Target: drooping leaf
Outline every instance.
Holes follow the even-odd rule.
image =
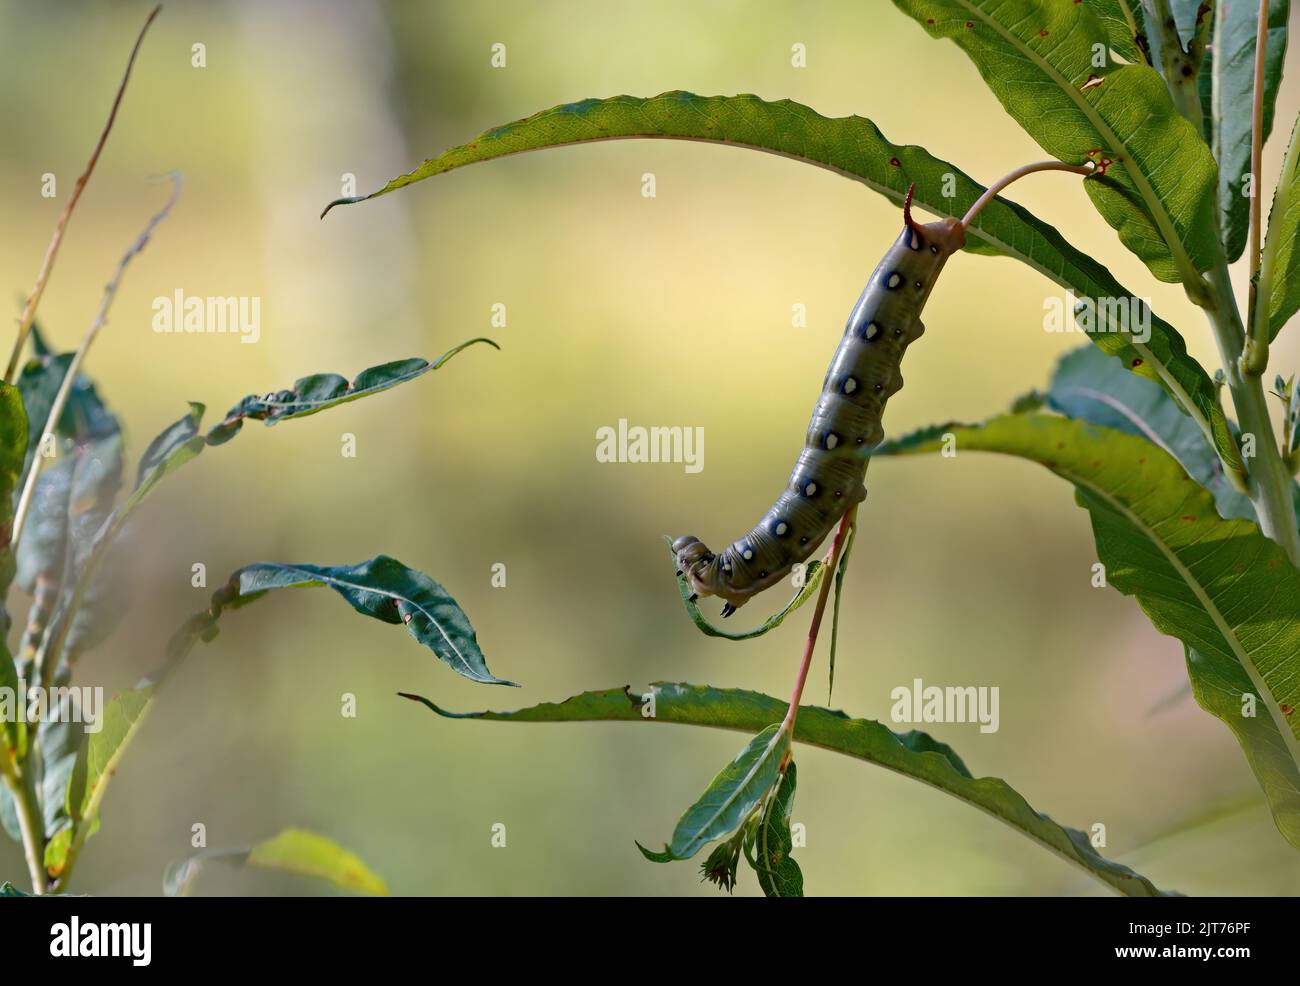
[[[791,100],[767,102],[752,95],[702,97],[678,90],[650,98],[623,96],[562,105],[489,131],[467,144],[447,150],[367,196],[336,200],[326,208],[364,201],[460,167],[528,151],[605,140],[632,138],[691,140],[759,150],[819,167],[858,181],[900,206],[913,184],[915,206],[939,215],[962,215],[986,189],[951,164],[932,156],[921,147],[890,143],[871,121],[859,117],[827,118]],[[1240,459],[1208,374],[1187,352],[1182,336],[1121,285],[1102,264],[1072,245],[1055,229],[1016,204],[999,197],[987,206],[969,228],[966,249],[973,253],[1003,255],[1019,260],[1080,299],[1133,299],[1138,326],[1127,324],[1128,308],[1103,307],[1087,330],[1090,339],[1137,374],[1160,382],[1210,435],[1226,462]]]
[[[705,618],[698,604],[691,599],[693,591],[685,575],[677,576],[679,590],[685,609],[694,623],[705,635],[735,641],[754,639],[765,634],[779,626],[789,615],[798,609],[815,593],[822,579],[824,566],[822,562],[814,560],[808,563],[804,571],[804,582],[789,603],[778,612],[768,617],[759,626],[747,631],[728,632],[718,627]],[[675,562],[675,555],[671,550],[671,539],[665,539],[670,544],[670,554]]]
[[[325,586],[342,596],[357,612],[390,624],[405,624],[411,635],[459,674],[477,682],[510,685],[516,684],[493,676],[488,669],[469,618],[447,591],[430,577],[384,554],[352,566],[321,566],[304,564],[256,563],[238,570],[213,596],[210,609],[195,615],[174,637],[169,647],[169,659],[178,660],[200,639],[209,640],[216,635],[218,618],[223,609],[254,601],[273,589]]]
[[[0,631],[7,631],[9,623],[4,603],[15,573],[15,560],[11,547],[13,516],[18,485],[24,473],[28,439],[28,424],[21,393],[18,388],[0,381]]]
[[[202,866],[215,861],[238,867],[248,866],[294,874],[324,881],[342,889],[372,896],[388,896],[387,884],[356,855],[325,836],[299,828],[289,828],[272,838],[246,848],[205,850],[168,866],[162,883],[166,896],[187,896]]]
[[[1194,127],[1176,109],[1160,75],[1146,64],[1121,64],[1110,59],[1108,34],[1090,8],[1073,0],[894,0],[895,5],[918,22],[932,37],[951,39],[971,58],[985,82],[1011,116],[1053,157],[1076,164],[1105,157],[1113,162],[1104,181],[1086,181],[1085,188],[1100,213],[1117,232],[1123,244],[1143,260],[1158,279],[1171,282],[1198,283],[1197,273],[1213,266],[1217,252],[1214,206],[1217,167],[1209,149]]]
[[[727,766],[715,776],[697,802],[685,811],[677,823],[670,842],[661,853],[641,852],[654,862],[691,859],[708,843],[737,832],[777,781],[781,761],[789,747],[789,734],[781,722],[766,725]]]
[[[780,778],[764,806],[760,820],[753,830],[752,842],[745,847],[750,851],[749,861],[757,874],[760,886],[767,897],[803,897],[803,877],[799,865],[792,857],[793,843],[791,831],[791,820],[797,780],[796,766],[792,761]]]
[[[165,429],[154,438],[144,452],[138,465],[135,491],[147,491],[165,475],[201,451],[202,441],[195,441],[205,408],[201,403],[189,402],[189,412]]]
[[[1274,338],[1300,307],[1300,250],[1296,247],[1300,236],[1300,117],[1297,116],[1269,215],[1260,273],[1261,303],[1267,299],[1270,338]]]
[[[1090,512],[1099,555],[1109,583],[1137,600],[1157,629],[1182,641],[1196,656],[1187,663],[1197,698],[1240,686],[1243,674],[1263,707],[1253,728],[1233,728],[1240,740],[1253,742],[1245,751],[1256,770],[1275,761],[1273,748],[1284,749],[1293,768],[1300,764],[1300,717],[1289,714],[1300,702],[1300,574],[1281,549],[1248,520],[1225,520],[1215,511],[1213,497],[1188,477],[1176,460],[1151,442],[1087,423],[1033,414],[996,418],[980,426],[952,429],[959,448],[1003,453],[1038,462],[1075,485],[1079,502]],[[1300,848],[1300,816],[1294,815],[1295,791],[1279,793],[1271,779],[1282,774],[1272,765],[1258,775],[1283,836]],[[942,446],[932,438],[905,437],[877,448],[875,456],[931,452]],[[1219,716],[1227,708],[1221,696],[1205,707]],[[1275,734],[1260,746],[1270,721]],[[1239,709],[1247,691],[1237,695]]]
[[[981,809],[1121,892],[1131,896],[1161,896],[1161,891],[1139,874],[1098,854],[1084,832],[1062,826],[1032,808],[1025,799],[999,778],[975,778],[952,748],[917,730],[897,734],[876,721],[849,718],[845,713],[803,705],[796,719],[794,740],[854,757],[920,781]],[[655,695],[655,717],[644,717],[642,698],[625,687],[581,693],[559,703],[547,703],[509,712],[449,713],[421,696],[404,695],[446,718],[526,722],[574,722],[597,721],[652,722],[707,726],[751,732],[782,716],[787,706],[783,700],[751,691],[659,682],[652,684]]]
[[[339,375],[330,373],[317,374],[299,379],[291,389],[262,396],[250,395],[231,408],[224,420],[206,435],[206,444],[217,445],[227,441],[240,430],[245,419],[261,420],[270,426],[282,420],[305,417],[327,409],[390,389],[437,369],[466,348],[481,342],[500,349],[496,343],[486,338],[475,338],[459,344],[432,362],[421,358],[399,360],[365,369],[351,382]]]
[[[1200,431],[1159,386],[1128,373],[1119,363],[1092,346],[1084,346],[1063,357],[1054,373],[1047,395],[1049,407],[1070,418],[1086,421],[1147,439],[1177,459],[1190,476],[1213,493],[1221,517],[1253,520],[1257,517],[1249,497],[1234,488],[1224,473],[1220,459]]]

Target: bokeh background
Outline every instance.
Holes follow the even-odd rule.
[[[190,587],[191,565],[204,562],[212,585],[253,559],[348,564],[386,551],[442,580],[471,616],[492,669],[522,689],[473,686],[442,666],[399,629],[361,619],[328,591],[283,594],[225,618],[220,638],[195,652],[124,763],[76,881],[83,893],[152,894],[201,821],[213,846],[254,842],[292,823],[315,828],[359,852],[402,894],[713,894],[691,864],[649,865],[632,843],[656,844],[744,738],[710,730],[613,724],[527,726],[443,721],[394,695],[416,690],[453,709],[518,706],[596,688],[678,679],[788,694],[805,621],[744,645],[703,638],[684,616],[659,537],[689,531],[722,543],[752,524],[783,484],[848,309],[900,223],[897,210],[859,185],[789,161],[728,148],[647,140],[564,149],[468,169],[318,221],[349,171],[363,192],[490,127],[575,98],[672,90],[793,98],[829,115],[866,114],[894,141],[921,144],[985,182],[1043,154],[986,92],[968,59],[883,2],[721,2],[172,2],[147,38],[116,129],[72,223],[40,316],[57,345],[75,346],[118,258],[165,193],[148,176],[182,170],[185,196],[131,272],[86,367],[126,424],[135,454],[192,399],[208,404],[210,423],[244,394],[286,387],[298,376],[435,353],[488,330],[491,305],[508,305],[499,354],[479,347],[419,383],[273,430],[255,424],[169,480],[142,512],[127,562],[135,600],[121,632],[82,664],[83,678],[117,691],[157,664],[165,638],[210,592]],[[1131,599],[1090,587],[1093,539],[1069,487],[1028,463],[975,455],[877,464],[847,587],[833,705],[887,719],[890,688],[912,681],[1001,687],[1001,731],[935,724],[976,773],[1005,777],[1038,809],[1077,827],[1106,824],[1109,855],[1185,893],[1292,893],[1300,864],[1273,827],[1236,741],[1185,694],[1181,646],[1151,629]],[[810,892],[821,894],[1106,894],[1088,877],[974,809],[913,782],[827,752],[803,750],[796,815],[809,834],[799,858]],[[6,217],[0,266],[15,312],[99,129],[148,2],[0,4],[0,197]],[[1047,379],[1054,362],[1080,339],[1041,330],[1046,282],[1015,261],[964,255],[948,267],[885,423],[891,435],[937,420],[982,418]],[[1046,175],[1016,187],[1014,197],[1063,230],[1184,332],[1192,352],[1213,366],[1212,339],[1179,288],[1155,283],[1093,211],[1076,180]],[[262,297],[262,340],[153,334],[150,302],[175,292]],[[706,469],[596,463],[594,430],[617,422],[705,426]],[[204,893],[328,893],[294,878],[210,868],[197,888]],[[1264,173],[1275,175],[1300,99],[1294,44]],[[1,841],[0,877],[22,878],[18,847]],[[1273,350],[1284,372],[1300,364],[1299,333]],[[825,659],[817,662],[807,698],[826,701]],[[58,199],[39,197],[42,173],[58,175]],[[358,718],[340,716],[342,693],[358,695]],[[790,327],[793,303],[807,304],[808,327]],[[339,455],[343,432],[357,435],[357,458]],[[507,45],[507,68],[489,66],[493,43]],[[507,588],[490,586],[494,562],[507,564]],[[640,195],[642,173],[657,175],[657,198]],[[790,66],[793,43],[807,45],[807,68]],[[191,68],[192,44],[206,45],[207,67]],[[489,845],[496,822],[507,825],[507,848]]]

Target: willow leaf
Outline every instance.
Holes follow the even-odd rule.
[[[324,881],[342,889],[372,896],[388,896],[387,884],[356,855],[325,836],[299,828],[289,828],[272,838],[245,848],[205,850],[168,866],[162,887],[167,896],[187,896],[202,866],[215,861],[238,867],[248,866],[298,875]]]
[[[1267,297],[1270,338],[1275,338],[1284,326],[1300,307],[1300,250],[1296,247],[1300,238],[1300,117],[1297,117],[1270,212],[1260,272],[1261,303]]]
[[[10,695],[17,696],[19,692],[16,667],[6,641],[9,622],[5,603],[16,569],[11,543],[15,489],[24,470],[28,438],[28,426],[21,393],[16,387],[0,381],[0,688],[8,688]],[[26,735],[25,724],[19,721],[17,716],[4,716],[0,731],[4,746],[0,751],[6,771],[11,760],[21,757],[25,751]]]
[[[86,841],[98,828],[100,807],[112,777],[151,706],[157,689],[155,685],[143,685],[114,697],[104,708],[99,730],[90,734],[81,746],[66,787],[64,805],[68,821],[66,826],[55,831],[46,845],[45,864],[50,876],[56,880],[61,877]]]
[[[1099,555],[1111,585],[1137,600],[1158,630],[1180,640],[1197,655],[1187,663],[1197,699],[1248,680],[1251,687],[1237,694],[1237,715],[1246,714],[1246,696],[1253,693],[1264,708],[1253,728],[1234,728],[1264,789],[1280,831],[1300,849],[1300,818],[1294,814],[1295,792],[1279,790],[1273,780],[1300,767],[1300,717],[1289,714],[1300,704],[1300,574],[1281,549],[1248,520],[1223,520],[1216,511],[1212,495],[1191,480],[1176,460],[1151,442],[1087,423],[1034,414],[994,418],[983,425],[951,429],[959,449],[996,452],[1036,461],[1075,485],[1079,501],[1090,513]],[[908,436],[879,447],[874,456],[938,452],[943,443],[929,436]],[[1276,748],[1285,750],[1290,764],[1284,771],[1259,765],[1276,761]],[[1221,700],[1207,709],[1222,718],[1226,710]]]
[[[1234,487],[1225,474],[1220,459],[1198,428],[1174,403],[1163,389],[1148,381],[1129,374],[1118,362],[1089,345],[1066,354],[1059,362],[1046,394],[1049,407],[1068,417],[1086,421],[1148,439],[1178,460],[1190,476],[1213,493],[1221,517],[1255,520],[1257,515],[1249,498]]]
[[[1209,105],[1204,108],[1210,131],[1210,143],[1219,168],[1217,199],[1224,249],[1230,262],[1241,257],[1249,232],[1250,195],[1244,194],[1243,183],[1251,170],[1254,76],[1259,4],[1250,0],[1221,0],[1215,6],[1211,48],[1206,54],[1202,77],[1209,76]],[[1271,133],[1285,57],[1290,0],[1270,0],[1268,19],[1263,114],[1264,140]],[[1255,194],[1262,192],[1262,176],[1254,177]],[[1188,3],[1187,7],[1199,7],[1200,3]]]
[[[803,705],[797,717],[793,740],[850,756],[919,780],[982,810],[1128,896],[1162,896],[1149,880],[1097,853],[1084,832],[1062,826],[1032,808],[1025,799],[999,778],[975,778],[950,746],[916,730],[898,734],[876,721],[849,718],[845,713]],[[659,681],[651,685],[655,696],[655,717],[644,718],[642,698],[625,687],[580,693],[560,703],[546,703],[509,712],[449,713],[421,696],[403,694],[446,718],[525,722],[570,722],[607,721],[676,723],[754,732],[784,715],[787,702],[757,692]]]
[[[621,96],[562,105],[488,131],[467,144],[451,148],[369,195],[337,200],[326,207],[361,202],[468,165],[529,151],[606,140],[633,138],[693,140],[767,152],[828,170],[860,182],[901,206],[909,186],[915,185],[915,204],[937,215],[962,215],[986,190],[957,168],[916,146],[890,143],[870,120],[859,117],[827,118],[789,99],[770,103],[752,95],[704,97],[677,90],[649,98]],[[1174,328],[1154,314],[1093,258],[1071,245],[1058,231],[1015,204],[999,197],[987,206],[970,227],[966,248],[969,252],[1008,256],[1024,263],[1080,299],[1132,299],[1144,323],[1136,327],[1116,318],[1115,307],[1103,307],[1087,329],[1090,339],[1137,374],[1160,382],[1212,438],[1224,461],[1239,462],[1239,454],[1208,374],[1187,352],[1185,342]]]
[[[496,343],[486,338],[474,338],[458,345],[433,361],[417,358],[399,360],[368,368],[349,381],[341,375],[330,373],[316,374],[297,380],[292,388],[263,396],[250,395],[231,408],[225,419],[208,433],[205,440],[210,446],[224,443],[240,430],[245,419],[262,420],[269,426],[283,420],[300,418],[390,389],[439,368],[464,349],[481,342],[500,349]]]
[[[764,805],[761,818],[754,830],[752,845],[746,845],[753,852],[748,860],[756,872],[761,889],[767,897],[803,897],[803,877],[799,865],[792,857],[793,841],[791,831],[791,818],[797,782],[796,766],[792,761],[777,782],[771,796]]]
[[[211,608],[192,617],[173,638],[168,648],[169,661],[178,661],[200,640],[209,640],[217,635],[217,621],[224,608],[237,608],[275,589],[325,586],[335,591],[358,612],[389,624],[405,624],[411,635],[459,674],[476,682],[509,685],[516,684],[493,676],[488,669],[473,628],[463,610],[438,582],[388,556],[382,555],[352,566],[321,566],[304,564],[256,563],[237,570],[224,585],[213,594]]]
[[[1218,251],[1214,206],[1216,167],[1212,153],[1193,126],[1178,113],[1159,73],[1147,65],[1121,64],[1110,59],[1108,35],[1090,8],[1073,0],[893,0],[933,37],[953,40],[972,59],[987,85],[1012,117],[1052,156],[1074,164],[1103,157],[1113,162],[1105,180],[1084,183],[1091,200],[1127,247],[1145,262],[1156,278],[1201,291],[1199,273],[1214,265]]]

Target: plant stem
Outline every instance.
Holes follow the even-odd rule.
[[[820,588],[789,708],[782,725],[783,730],[792,738],[799,705],[808,676],[819,630],[826,606],[831,585],[847,535],[854,522],[857,510],[856,506],[846,512],[839,524],[825,570],[827,574],[823,579]],[[792,755],[788,748],[781,765],[783,770]]]
[[[19,826],[33,892],[40,894],[46,893],[47,885],[44,864],[44,825],[32,782],[32,777],[28,771],[23,771],[21,776],[7,770],[4,774],[4,781],[15,801]]]
[[[22,350],[35,316],[36,310],[44,291],[71,215],[95,167],[114,124],[137,55],[147,31],[161,9],[160,4],[151,11],[138,35],[129,57],[125,72],[116,94],[108,119],[84,171],[78,179],[60,217],[57,222],[32,291],[27,300],[20,321],[17,335],[4,379],[7,384],[13,382]]]
[[[1148,0],[1144,3],[1147,29],[1157,48],[1157,56],[1171,97],[1180,114],[1194,126],[1198,134],[1204,134],[1204,122],[1197,81],[1201,58],[1204,52],[1204,37],[1201,33],[1201,18],[1197,21],[1193,43],[1194,54],[1184,50],[1169,0]],[[1208,10],[1201,16],[1208,17]]]
[[[1292,474],[1280,454],[1268,408],[1261,376],[1243,373],[1241,358],[1245,335],[1230,282],[1226,260],[1221,257],[1209,274],[1213,297],[1206,309],[1219,348],[1228,387],[1232,395],[1242,434],[1254,436],[1255,454],[1249,466],[1248,494],[1255,507],[1261,529],[1265,535],[1283,547],[1293,564],[1300,568],[1300,537],[1292,492]]]
[[[1268,318],[1259,318],[1260,298],[1258,287],[1261,259],[1261,231],[1262,217],[1261,198],[1262,150],[1264,139],[1264,104],[1269,0],[1260,0],[1255,51],[1252,112],[1251,182],[1249,259],[1250,283],[1247,309],[1250,325],[1242,359],[1242,368],[1247,375],[1262,376],[1268,365],[1269,343]],[[1269,304],[1265,298],[1264,308]]]

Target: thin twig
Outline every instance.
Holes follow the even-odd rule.
[[[1257,309],[1261,298],[1258,289],[1261,260],[1262,217],[1261,182],[1264,135],[1264,109],[1269,0],[1260,0],[1256,39],[1252,112],[1251,178],[1249,259],[1250,269],[1248,304],[1249,333],[1241,360],[1242,370],[1249,375],[1261,375],[1267,370],[1269,351],[1268,320],[1259,318]]]
[[[33,288],[28,298],[20,321],[17,335],[4,379],[7,384],[13,382],[19,360],[56,257],[72,213],[97,163],[116,118],[136,57],[146,33],[161,9],[160,3],[149,14],[136,39],[107,121],[84,172],[78,179],[54,230]]]
[[[167,216],[180,194],[182,183],[179,173],[174,172],[168,176],[172,182],[172,191],[166,203],[149,221],[137,239],[122,257],[113,278],[106,287],[99,308],[78,349],[69,364],[47,418],[43,431],[42,444],[46,443],[55,432],[81,365],[90,346],[107,320],[107,315],[130,261],[145,248],[154,230]],[[14,516],[11,543],[15,548],[19,541],[44,456],[34,455]]]

